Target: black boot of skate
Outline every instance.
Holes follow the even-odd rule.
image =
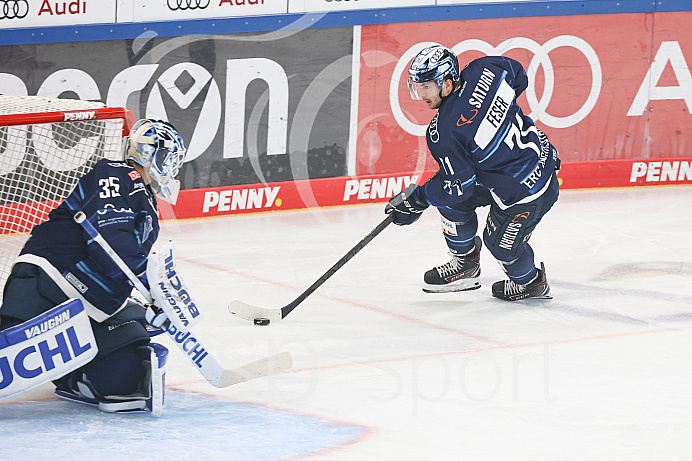
[[[545,268],[542,262],[541,267],[538,271],[536,278],[527,284],[521,285],[509,280],[495,282],[492,287],[492,296],[508,301],[514,301],[528,298],[545,299],[552,299],[550,292],[550,288],[546,276]]]
[[[480,288],[480,258],[481,240],[477,235],[474,240],[474,249],[469,253],[465,255],[452,255],[452,260],[445,264],[436,267],[426,272],[424,276],[425,285],[423,291],[429,293],[434,293],[451,292],[473,290]]]

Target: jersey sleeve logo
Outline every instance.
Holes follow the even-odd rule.
[[[133,182],[134,181],[138,179],[141,179],[141,175],[135,170],[128,172],[128,174]]]
[[[478,109],[472,109],[471,111],[473,114],[468,118],[465,117],[464,114],[461,114],[459,119],[456,123],[457,126],[463,126],[467,124],[469,124],[473,122],[473,120],[478,113]]]

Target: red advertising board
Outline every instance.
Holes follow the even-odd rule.
[[[558,175],[562,189],[601,188],[611,187],[692,184],[692,158],[666,158],[662,159],[634,160],[581,161],[565,163]]]
[[[280,211],[319,207],[339,206],[369,203],[386,202],[413,182],[419,184],[428,179],[435,171],[423,171],[415,174],[373,175],[353,177],[326,178],[252,185],[207,188],[181,191],[177,204],[173,207],[160,200],[162,219],[182,219],[274,211]]]
[[[311,208],[385,202],[412,182],[423,184],[436,170],[425,170],[410,174],[360,175],[355,177],[326,178],[278,183],[182,190],[176,207],[159,200],[162,219],[183,219]],[[565,163],[558,174],[561,188],[568,189],[656,185],[692,184],[692,159],[666,158],[645,161],[635,160],[584,161]]]
[[[422,134],[434,114],[423,102],[410,100],[405,84],[407,67],[414,55],[428,42],[437,42],[449,47],[459,55],[461,66],[472,59],[489,54],[502,54],[516,59],[524,65],[531,81],[529,88],[518,100],[525,113],[530,115],[558,149],[568,176],[569,164],[575,162],[672,158],[689,162],[691,156],[689,129],[692,125],[692,80],[688,63],[692,63],[692,37],[686,25],[692,21],[692,12],[511,18],[391,24],[363,26],[361,36],[361,69],[359,77],[357,174],[365,174],[412,171],[437,168],[429,157]],[[610,185],[630,186],[628,166],[623,183]],[[599,187],[594,182],[580,187]]]

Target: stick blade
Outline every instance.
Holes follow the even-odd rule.
[[[251,322],[258,318],[265,318],[270,320],[270,323],[277,322],[283,319],[281,309],[272,309],[257,307],[240,301],[234,300],[229,303],[228,308],[230,313],[238,317]]]
[[[212,385],[218,388],[222,388],[254,379],[274,374],[290,369],[293,365],[292,360],[292,355],[288,352],[283,352],[278,354],[255,361],[241,367],[233,369],[225,369],[220,379]]]

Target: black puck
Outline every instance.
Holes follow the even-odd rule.
[[[265,326],[270,324],[270,320],[266,318],[255,318],[254,320],[254,324],[257,325],[261,326]]]

